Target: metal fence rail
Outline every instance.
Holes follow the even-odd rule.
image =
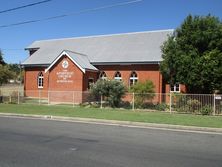
[[[209,114],[218,115],[222,114],[222,95],[216,94],[189,94],[167,93],[146,93],[142,94],[132,93],[126,93],[124,97],[121,99],[120,108],[135,109],[139,109],[156,110],[170,112],[190,113],[199,114]],[[49,105],[71,105],[73,106],[81,104],[82,105],[93,105],[99,107],[105,107],[110,105],[106,102],[106,97],[93,97],[90,92],[74,91],[47,91],[41,90],[37,91],[27,90],[26,91],[20,90],[11,90],[7,89],[1,90],[0,88],[0,103],[28,104]]]

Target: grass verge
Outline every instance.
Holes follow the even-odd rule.
[[[58,106],[50,106],[28,105],[4,104],[0,104],[0,113],[11,113],[24,114],[47,115],[59,116],[72,117],[91,118],[111,120],[129,121],[138,122],[155,123],[166,124],[181,125],[190,126],[207,127],[222,128],[222,116],[204,116],[200,115],[180,114],[173,114],[161,112],[142,112],[129,110],[113,109],[109,109],[87,108],[80,107]]]

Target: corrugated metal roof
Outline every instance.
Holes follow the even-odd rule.
[[[89,60],[86,55],[77,54],[77,53],[71,51],[65,50],[66,53],[79,65],[84,69],[93,70],[98,71],[98,69],[91,64],[90,64]]]
[[[28,59],[23,62],[23,65],[46,64],[51,64],[56,57],[64,50],[67,50],[80,53],[88,56],[89,61],[93,64],[93,63],[97,64],[101,62],[105,63],[105,62],[109,63],[116,62],[114,63],[123,62],[135,62],[158,62],[162,60],[161,55],[161,46],[166,39],[167,41],[168,35],[172,34],[174,30],[162,30],[158,31],[153,31],[130,33],[122,34],[106,35],[86,37],[69,38],[63,39],[47,40],[37,41],[32,44],[26,49],[39,48],[36,52],[31,55]]]

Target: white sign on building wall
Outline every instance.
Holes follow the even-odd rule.
[[[55,73],[57,74],[57,83],[71,83],[74,81],[71,79],[74,73],[70,71],[67,70],[67,69],[69,65],[68,61],[66,60],[65,59],[62,63],[62,66],[63,70],[59,72]]]

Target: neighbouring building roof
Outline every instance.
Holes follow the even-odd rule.
[[[68,38],[62,39],[46,40],[36,41],[25,49],[39,49],[35,52],[23,62],[23,65],[50,65],[59,55],[63,50],[70,50],[68,51],[79,53],[87,56],[90,63],[94,65],[100,64],[121,63],[156,63],[162,60],[161,46],[166,39],[167,41],[168,35],[173,35],[173,30],[161,30],[157,31],[151,31],[130,33],[109,35],[105,35],[84,37]],[[75,57],[75,53],[73,56]]]

